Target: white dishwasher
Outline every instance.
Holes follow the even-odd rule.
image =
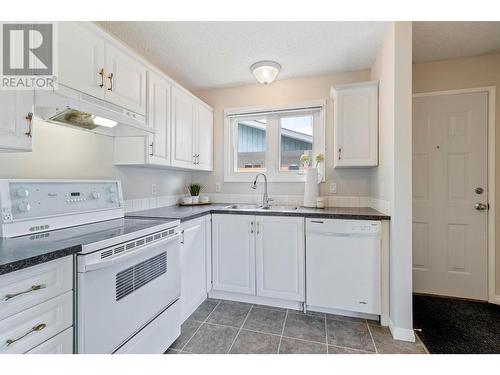
[[[309,309],[328,310],[340,310],[377,315],[381,315],[381,221],[324,219],[307,219],[306,221],[306,303]]]

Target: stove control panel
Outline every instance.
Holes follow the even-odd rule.
[[[67,181],[51,180],[47,181],[37,180],[0,180],[0,198],[2,221],[4,222],[54,216],[71,215],[86,212],[122,208],[123,200],[120,181]]]

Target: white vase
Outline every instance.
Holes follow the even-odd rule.
[[[306,177],[304,193],[304,207],[316,207],[316,201],[318,197],[319,193],[319,177],[318,170],[313,167],[308,167],[306,170]]]
[[[199,196],[192,196],[192,203],[195,204],[199,204]]]

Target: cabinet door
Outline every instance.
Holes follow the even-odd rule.
[[[155,134],[148,136],[148,149],[149,161],[151,164],[170,165],[170,132],[171,128],[170,124],[171,114],[171,84],[167,81],[154,73],[148,72],[148,81],[147,118],[148,126],[155,130]]]
[[[304,219],[299,217],[286,217],[256,216],[256,264],[257,296],[276,298],[304,302],[304,260],[305,256]]]
[[[32,147],[34,91],[14,91],[0,90],[0,151],[31,151]]]
[[[110,43],[106,43],[105,52],[106,60],[105,99],[110,102],[141,115],[145,115],[146,109],[146,67],[138,60],[119,47]]]
[[[176,87],[174,86],[172,90],[172,149],[171,162],[173,166],[185,168],[194,168],[194,127],[195,129],[194,116],[193,99],[188,95]]]
[[[205,218],[199,218],[187,222],[182,225],[183,236],[181,252],[181,287],[182,321],[188,318],[207,297],[206,285],[206,231]]]
[[[104,47],[105,43],[101,36],[88,29],[83,23],[77,22],[61,22],[58,24],[59,44],[58,83],[71,88],[95,97],[102,99],[104,98],[105,73],[104,56]]]
[[[335,138],[334,161],[334,167],[369,167],[378,165],[378,86],[374,83],[369,83],[362,85],[358,84],[351,87],[344,87],[334,90],[335,102],[334,111],[335,115],[334,134]]]
[[[245,215],[227,215],[219,214],[217,215],[212,215],[212,254],[213,290],[241,293],[251,295],[255,295],[255,238],[254,234],[255,220],[255,216]]]
[[[197,148],[196,152],[197,156],[197,162],[196,167],[201,170],[210,171],[213,169],[213,112],[207,108],[200,104],[196,104],[196,121],[197,125],[196,130],[196,142]]]

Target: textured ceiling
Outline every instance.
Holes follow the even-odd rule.
[[[421,62],[439,60],[460,57],[480,55],[495,52],[500,52],[500,22],[413,22],[413,62]]]
[[[256,82],[249,69],[250,65],[260,60],[274,60],[281,64],[282,70],[277,79],[317,75],[357,70],[370,68],[381,45],[389,23],[385,22],[97,22],[100,26],[113,34],[160,69],[191,90],[237,85]]]

